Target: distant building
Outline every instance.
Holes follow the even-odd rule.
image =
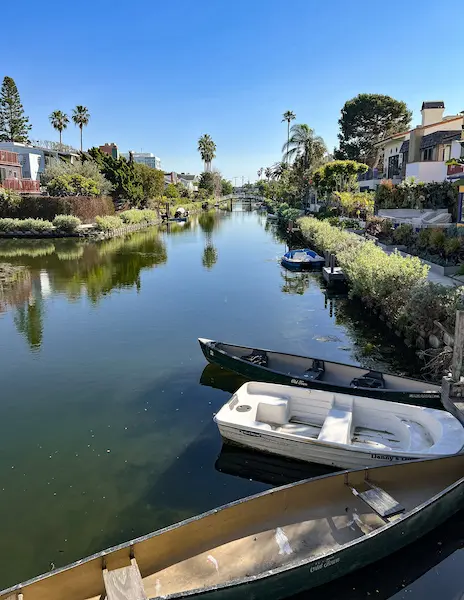
[[[36,192],[40,192],[40,185],[39,181],[23,177],[22,167],[20,163],[18,153],[5,150],[0,150],[0,187],[26,193]]]
[[[105,143],[104,145],[100,146],[99,145],[99,150],[104,153],[116,159],[118,159],[119,155],[118,146],[113,142],[111,143]]]
[[[161,158],[157,157],[152,153],[146,153],[130,151],[131,152],[121,154],[124,158],[129,159],[129,154],[132,153],[134,162],[144,164],[152,168],[161,169]]]
[[[177,176],[180,183],[182,183],[188,190],[192,192],[197,190],[198,188],[198,177],[195,175],[183,173],[177,174]]]
[[[0,142],[0,150],[16,153],[18,156],[18,160],[22,170],[22,177],[38,181],[45,168],[53,159],[59,160],[64,160],[73,164],[79,157],[78,151],[66,145],[60,145],[56,142],[40,141],[34,141],[30,144],[26,144],[13,142]]]

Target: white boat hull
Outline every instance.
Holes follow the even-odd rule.
[[[246,447],[299,460],[347,469],[377,466],[461,453],[464,446],[464,428],[453,416],[444,411],[371,399],[367,398],[260,382],[250,382],[243,385],[221,409],[214,418],[222,437],[227,441]]]
[[[218,424],[219,431],[224,440],[241,446],[255,449],[264,452],[294,459],[347,469],[351,469],[390,464],[424,458],[420,456],[401,456],[362,451],[354,453],[353,451],[304,441],[286,439],[279,435],[274,435],[263,432],[255,432],[244,428],[238,429],[228,426]]]

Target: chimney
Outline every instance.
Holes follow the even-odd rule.
[[[421,111],[422,115],[422,127],[430,124],[437,123],[442,121],[444,112],[445,106],[443,101],[427,101],[423,102]]]

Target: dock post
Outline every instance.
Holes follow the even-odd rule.
[[[452,363],[450,375],[442,378],[442,385],[441,400],[444,408],[452,414],[464,425],[464,381],[462,381],[463,352],[464,348],[464,311],[458,310],[456,313],[456,317],[454,343]]]

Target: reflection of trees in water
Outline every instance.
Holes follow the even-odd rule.
[[[204,249],[203,254],[202,263],[205,268],[211,269],[217,261],[218,255],[216,248],[212,245],[207,245]]]
[[[168,234],[173,235],[177,235],[188,232],[192,230],[192,222],[189,218],[189,220],[185,222],[167,222],[163,228],[165,227]]]
[[[97,243],[75,240],[56,240],[52,243],[47,240],[10,240],[8,244],[0,243],[0,257],[8,255],[10,264],[25,266],[30,275],[21,283],[0,294],[0,307],[9,305],[17,307],[14,319],[18,331],[26,337],[31,349],[39,349],[42,342],[44,309],[45,310],[44,298],[52,292],[63,292],[70,300],[78,300],[85,292],[94,304],[103,296],[115,289],[135,287],[140,290],[140,275],[142,270],[152,268],[167,261],[166,249],[156,230],[151,229],[135,233],[126,237],[115,238]]]
[[[41,347],[43,336],[43,326],[44,308],[42,298],[40,294],[33,294],[23,305],[18,307],[14,318],[14,322],[19,333],[23,334],[30,346],[31,350],[37,350]]]
[[[304,272],[292,273],[286,270],[280,274],[284,282],[281,287],[281,291],[285,293],[303,295],[310,286],[311,281],[311,277],[310,273]]]
[[[202,259],[202,263],[205,268],[210,269],[215,265],[218,259],[218,253],[213,243],[212,236],[213,231],[218,227],[220,219],[218,215],[215,211],[209,211],[201,214],[198,218],[198,223],[204,234],[205,244]]]
[[[19,267],[12,267],[12,265],[0,265],[0,313],[6,311],[9,306],[15,307],[25,302],[29,297],[31,293],[31,279],[30,272],[26,269]],[[3,281],[1,274],[4,269],[7,275]],[[14,277],[10,279],[12,270],[14,273]]]

